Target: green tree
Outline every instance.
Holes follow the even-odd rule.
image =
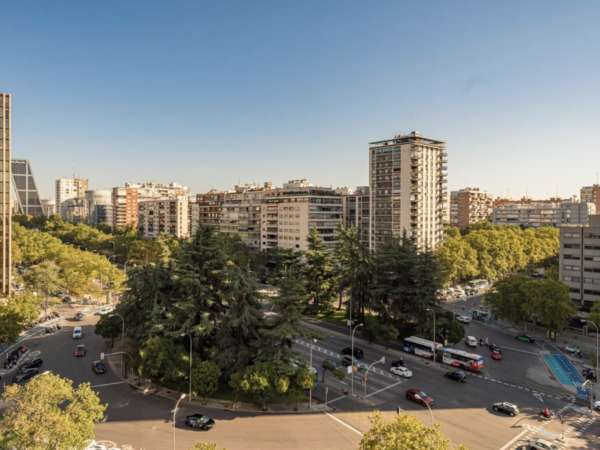
[[[7,345],[13,344],[25,327],[25,323],[22,315],[12,309],[8,308],[5,306],[0,306],[0,343]]]
[[[305,254],[305,266],[304,271],[307,294],[312,302],[312,311],[317,312],[328,311],[331,306],[330,303],[336,288],[334,267],[332,256],[330,252],[327,248],[316,228],[311,228],[308,238],[308,249]]]
[[[535,306],[535,315],[544,325],[548,329],[555,332],[562,330],[567,324],[570,318],[575,315],[576,310],[570,297],[568,287],[561,282],[551,279],[545,279],[541,280],[529,280],[526,284],[526,289]]]
[[[528,278],[521,275],[514,275],[495,283],[494,287],[485,297],[485,301],[489,304],[494,315],[500,318],[522,326],[532,319],[536,309],[534,299],[527,290],[526,285]]]
[[[94,438],[94,425],[103,419],[106,406],[101,404],[98,395],[93,391],[88,383],[84,383],[75,388],[70,380],[48,373],[36,377],[25,385],[13,384],[8,386],[2,397],[3,402],[6,407],[0,422],[0,447],[10,449],[47,450],[58,450],[83,448],[88,440]]]
[[[595,323],[599,328],[600,326],[600,302],[595,302],[590,311],[590,314],[589,319]]]
[[[30,291],[25,291],[13,295],[9,298],[6,304],[7,310],[13,311],[20,316],[23,322],[28,325],[35,323],[40,316],[41,306],[41,298]]]
[[[24,280],[35,290],[44,296],[44,306],[45,316],[47,316],[48,297],[57,291],[61,284],[60,269],[56,263],[52,261],[44,261],[29,268],[24,275]]]
[[[218,450],[217,444],[211,443],[201,442],[203,443],[197,443],[191,448],[188,450]],[[224,450],[226,449],[221,449]]]
[[[105,339],[110,339],[111,341],[110,348],[114,347],[114,341],[116,338],[121,336],[122,330],[122,323],[118,316],[110,315],[102,315],[98,321],[95,326],[95,333],[101,336]]]
[[[155,336],[148,339],[139,351],[140,357],[140,374],[145,377],[150,378],[170,387],[177,386],[181,381],[186,379],[187,373],[184,348],[176,345],[173,340],[167,337]]]
[[[203,399],[205,399],[215,393],[218,389],[221,372],[220,368],[213,361],[201,361],[201,362],[193,364],[192,375],[192,391]]]
[[[360,450],[411,450],[415,449],[424,450],[450,450],[453,448],[449,440],[442,434],[438,425],[426,426],[415,417],[405,414],[395,416],[391,421],[385,421],[380,413],[376,413],[371,416],[371,427],[369,431],[363,435],[360,445]],[[455,448],[466,450],[462,445]]]

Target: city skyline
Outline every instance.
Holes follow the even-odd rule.
[[[412,130],[447,142],[449,191],[475,185],[496,196],[569,197],[597,181],[600,164],[596,135],[598,87],[593,77],[598,70],[599,32],[587,18],[599,12],[599,6],[591,2],[573,6],[556,2],[510,3],[492,6],[466,2],[463,10],[440,1],[435,7],[384,3],[371,7],[352,2],[343,4],[307,2],[290,7],[267,1],[252,6],[237,2],[214,6],[179,2],[167,7],[151,5],[141,9],[133,2],[106,7],[66,4],[27,10],[9,4],[3,11],[9,25],[0,30],[0,37],[8,43],[0,89],[13,95],[14,156],[32,160],[42,196],[50,198],[54,180],[75,173],[90,179],[93,188],[117,187],[127,181],[176,181],[199,193],[247,182],[270,180],[279,186],[288,179],[307,178],[317,185],[354,187],[368,184],[368,142]]]

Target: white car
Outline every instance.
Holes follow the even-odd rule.
[[[596,401],[593,405],[594,410],[599,411],[600,411],[600,401]]]
[[[538,439],[534,441],[529,443],[527,448],[529,449],[536,450],[559,450],[558,446],[546,440],[542,439]]]
[[[412,371],[405,367],[401,366],[390,367],[390,372],[395,375],[400,376],[406,378],[411,378],[413,374]]]
[[[470,316],[464,315],[457,315],[456,318],[457,321],[461,323],[467,324],[471,323],[472,319]]]

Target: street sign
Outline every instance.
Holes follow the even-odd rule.
[[[104,358],[104,352],[101,352],[100,355],[100,359],[103,360]]]

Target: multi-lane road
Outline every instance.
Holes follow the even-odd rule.
[[[176,431],[176,449],[186,450],[199,441],[211,441],[230,450],[241,449],[356,449],[362,434],[369,429],[368,417],[373,410],[379,410],[391,417],[398,408],[419,418],[426,423],[436,422],[453,442],[462,443],[473,449],[515,449],[526,440],[535,436],[556,439],[563,431],[559,421],[540,422],[535,415],[545,405],[564,414],[567,442],[573,443],[577,437],[591,449],[600,444],[592,440],[598,436],[598,415],[590,416],[567,400],[563,391],[550,380],[540,363],[537,346],[517,342],[512,337],[477,324],[468,325],[468,334],[488,337],[503,348],[504,358],[501,362],[492,361],[482,349],[487,367],[483,375],[470,375],[466,383],[460,384],[442,377],[447,368],[357,339],[355,344],[365,351],[365,362],[372,363],[385,356],[386,364],[375,364],[369,375],[365,394],[362,375],[356,375],[352,397],[349,375],[342,383],[329,374],[314,392],[315,402],[324,402],[327,395],[328,411],[299,414],[270,414],[233,412],[190,405],[184,402],[178,416]],[[58,333],[29,340],[26,344],[34,350],[41,350],[44,368],[73,379],[75,383],[90,382],[108,405],[106,421],[95,428],[99,438],[114,441],[117,445],[149,450],[173,448],[173,427],[170,419],[174,401],[158,396],[141,394],[122,381],[114,374],[96,375],[91,370],[91,363],[105,349],[102,339],[93,333],[94,316],[87,316],[83,322],[84,336],[82,342],[89,348],[86,358],[73,358],[72,352],[77,342],[71,338],[72,327],[81,323],[65,321],[63,329]],[[350,339],[345,329],[315,327],[307,323],[307,330],[316,332],[319,337],[317,343],[305,338],[298,341],[294,349],[308,361],[312,344],[313,365],[320,369],[324,358],[336,358],[342,348],[349,345]],[[192,412],[202,412],[217,419],[217,426],[209,432],[195,432],[182,426],[182,417]],[[434,398],[435,404],[431,412],[406,400],[405,390],[418,386]],[[509,401],[518,404],[523,413],[515,419],[492,413],[489,406],[497,401]],[[414,376],[407,380],[389,374],[389,362],[402,355]]]

